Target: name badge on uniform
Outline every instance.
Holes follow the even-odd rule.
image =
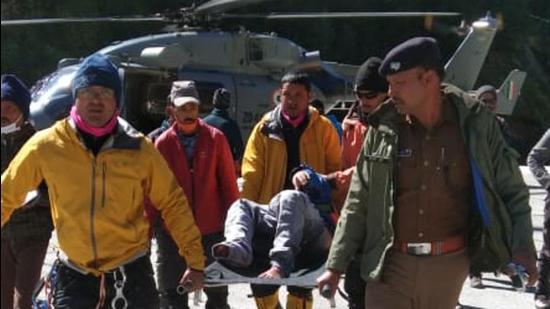
[[[406,148],[408,149],[400,149],[397,154],[397,157],[402,158],[407,158],[412,157],[412,149]]]

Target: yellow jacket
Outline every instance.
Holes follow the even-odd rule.
[[[284,186],[286,173],[287,155],[286,143],[280,130],[280,106],[266,114],[254,128],[248,140],[243,159],[242,167],[243,189],[241,197],[263,204],[269,203],[270,199],[282,190]],[[307,126],[300,138],[300,160],[302,164],[307,164],[320,174],[327,174],[339,170],[341,165],[341,158],[338,134],[328,118],[320,116],[316,109],[309,107],[309,121]]]
[[[96,157],[84,147],[71,120],[64,119],[48,129],[36,133],[21,149],[1,178],[1,226],[6,223],[15,209],[21,205],[27,192],[33,191],[44,179],[48,186],[53,221],[56,229],[60,248],[72,264],[83,271],[97,275],[120,266],[147,252],[150,246],[149,223],[144,215],[144,198],[148,197],[158,209],[189,267],[199,270],[204,269],[204,259],[200,235],[184,194],[162,156],[146,138],[132,128],[124,120],[119,119],[117,134],[107,141]]]

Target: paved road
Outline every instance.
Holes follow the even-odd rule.
[[[521,309],[534,308],[533,294],[532,291],[524,292],[518,292],[513,289],[507,277],[503,275],[496,277],[492,274],[484,274],[484,283],[485,287],[482,289],[476,289],[470,288],[468,280],[465,282],[462,293],[460,297],[460,302],[464,309],[475,309],[479,308],[494,309]],[[539,251],[542,244],[542,235],[544,198],[545,194],[544,190],[540,187],[526,167],[522,167],[522,172],[526,182],[530,189],[530,201],[532,208],[532,215],[535,232],[534,237],[537,248]],[[234,285],[230,287],[230,304],[232,308],[255,308],[253,300],[249,297],[250,291],[248,285]],[[53,237],[43,268],[43,275],[49,270],[55,257],[54,250],[56,241]],[[314,309],[330,308],[330,303],[326,300],[322,299],[315,290],[314,299]],[[338,296],[335,298],[336,308],[347,308],[345,300]],[[286,295],[284,286],[281,290],[281,303],[284,304]],[[204,302],[201,302],[191,308],[204,308]],[[157,257],[153,256],[153,262]]]

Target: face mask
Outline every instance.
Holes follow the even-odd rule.
[[[20,127],[16,125],[20,120],[22,117],[21,115],[17,120],[12,123],[8,125],[4,126],[1,127],[1,134],[4,135],[10,134],[16,132],[20,130]]]
[[[187,134],[193,133],[196,129],[198,125],[198,120],[196,119],[192,122],[183,122],[185,123],[178,122],[177,127],[178,125],[178,128],[182,133]]]

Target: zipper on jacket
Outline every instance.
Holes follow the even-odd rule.
[[[105,205],[106,195],[106,164],[107,163],[103,162],[102,167],[102,200],[101,205],[102,209]]]
[[[93,254],[93,267],[97,267],[97,247],[95,235],[94,219],[95,209],[95,195],[96,191],[95,180],[97,161],[96,157],[94,155],[92,163],[91,187],[91,194],[92,194],[91,198],[90,221],[90,230],[92,246]]]
[[[190,197],[194,200],[192,201],[189,197],[187,201],[189,207],[192,211],[193,215],[195,215],[195,210],[194,206],[196,193],[195,190],[195,179],[194,168],[190,168],[189,171],[191,175],[192,194],[192,197]],[[193,204],[192,203],[190,202],[193,202]]]

